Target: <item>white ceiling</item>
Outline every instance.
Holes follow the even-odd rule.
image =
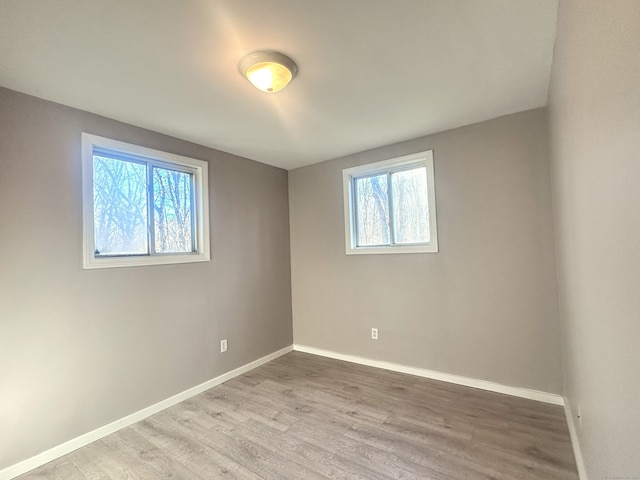
[[[0,5],[0,85],[26,93],[288,169],[496,117],[545,105],[553,50],[557,0],[81,0],[1,0]],[[276,95],[259,92],[238,73],[237,62],[246,54],[259,49],[279,50],[298,62],[299,76],[284,90]]]

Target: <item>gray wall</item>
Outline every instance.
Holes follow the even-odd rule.
[[[538,109],[290,171],[289,178],[294,331],[294,342],[328,350],[555,393],[561,393],[561,364],[557,307],[546,120],[544,110]],[[434,154],[440,252],[436,254],[371,255],[345,255],[342,187],[342,168],[433,148]],[[380,341],[370,340],[370,327],[380,328]]]
[[[636,0],[561,0],[549,99],[554,213],[556,228],[560,314],[563,331],[565,393],[574,415],[581,406],[582,423],[575,421],[589,479],[640,477],[640,246],[640,3]]]
[[[272,352],[292,343],[287,178],[285,171],[0,88],[0,465],[1,469]],[[206,263],[93,270],[82,270],[80,133],[84,131],[209,162],[212,261]],[[219,354],[219,339],[229,339],[229,352]]]

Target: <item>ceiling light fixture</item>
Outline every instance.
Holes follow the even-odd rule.
[[[264,92],[270,93],[274,93],[279,91],[286,87],[289,83],[297,74],[297,65],[291,58],[281,53],[273,51],[259,51],[248,54],[239,63],[239,69],[242,75],[246,77],[255,87]]]

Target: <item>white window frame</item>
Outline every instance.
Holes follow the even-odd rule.
[[[434,253],[438,252],[437,220],[436,215],[435,188],[434,174],[433,151],[429,150],[373,163],[345,169],[343,171],[344,218],[345,224],[345,234],[346,254],[385,254]],[[387,246],[357,246],[354,189],[354,178],[404,170],[414,167],[425,167],[427,174],[427,188],[430,242],[417,244],[394,244]],[[394,212],[390,212],[390,219]]]
[[[90,269],[202,262],[210,261],[209,205],[208,194],[208,166],[207,162],[119,141],[83,132],[81,137],[82,149],[83,240],[83,269]],[[96,148],[139,157],[148,160],[150,164],[186,171],[193,174],[194,182],[193,204],[195,229],[195,251],[184,253],[128,255],[95,257],[94,204],[94,189],[93,155]]]

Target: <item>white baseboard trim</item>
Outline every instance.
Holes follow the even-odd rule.
[[[0,471],[0,480],[10,480],[27,472],[113,433],[203,392],[213,387],[245,373],[253,369],[292,351],[294,346],[288,346],[261,358],[175,395],[118,420],[89,432],[4,469]]]
[[[561,406],[565,404],[562,396],[556,394],[524,388],[508,386],[488,381],[409,366],[402,365],[384,361],[380,361],[357,356],[338,353],[333,351],[316,348],[298,344],[294,344],[293,350],[364,365],[408,374],[489,391],[543,402]]]
[[[572,414],[569,402],[565,397],[564,402],[564,408],[574,454],[579,477],[580,480],[588,480],[581,450],[577,435],[577,431],[575,423],[575,418]]]

